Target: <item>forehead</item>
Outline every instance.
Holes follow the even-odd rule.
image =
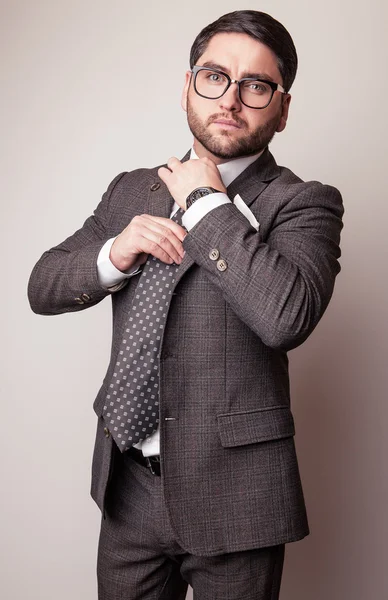
[[[281,83],[282,79],[278,68],[277,59],[274,53],[265,45],[246,34],[242,33],[218,33],[212,37],[205,51],[200,57],[197,62],[198,66],[207,63],[212,63],[223,67],[230,76],[237,79],[256,73],[267,74],[274,81]]]

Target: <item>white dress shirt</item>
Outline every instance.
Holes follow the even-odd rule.
[[[116,238],[111,238],[103,246],[98,256],[97,263],[98,278],[101,285],[114,293],[116,285],[120,289],[118,285],[125,279],[134,275],[140,271],[137,265],[131,268],[130,272],[123,272],[117,269],[109,259],[110,250]],[[209,212],[215,208],[224,204],[231,202],[227,194],[217,192],[205,196],[199,199],[190,207],[186,211],[182,218],[182,222],[185,228],[189,231]],[[262,151],[252,156],[237,158],[221,164],[217,166],[223,183],[225,187],[229,186],[231,182],[262,154]],[[153,434],[144,440],[136,444],[135,447],[141,449],[145,457],[160,454],[159,427]],[[252,214],[238,194],[234,200],[236,206],[251,222],[255,227],[255,220]],[[172,217],[179,208],[178,204],[174,202],[170,218]],[[190,159],[199,159],[193,148],[191,150]]]

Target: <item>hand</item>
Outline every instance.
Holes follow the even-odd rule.
[[[125,271],[131,268],[145,263],[149,253],[165,263],[172,264],[173,262],[180,264],[184,256],[184,252],[182,242],[187,233],[181,226],[170,219],[143,214],[139,216],[135,216],[124,230],[119,235],[113,243],[110,253],[110,259],[114,266],[121,271]]]
[[[222,192],[226,193],[226,189],[222,181],[216,165],[211,159],[206,157],[198,159],[189,160],[183,163],[176,157],[171,157],[167,162],[168,168],[163,167],[159,168],[158,173],[159,176],[168,188],[170,193],[179,206],[186,211],[186,199],[193,190],[199,187],[212,187]]]

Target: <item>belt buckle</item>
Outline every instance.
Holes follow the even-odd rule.
[[[152,462],[150,459],[151,458],[147,456],[146,458],[145,456],[147,468],[150,470],[153,475],[158,475],[158,474],[154,469]],[[160,463],[160,459],[158,460],[157,461],[156,456],[152,458],[155,458],[156,462]]]

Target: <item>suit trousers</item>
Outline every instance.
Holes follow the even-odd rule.
[[[122,454],[116,450],[112,475],[108,490],[105,518],[101,522],[97,564],[98,600],[185,600],[189,583],[193,589],[194,600],[278,600],[284,561],[285,544],[214,556],[196,556],[185,551],[180,545],[172,528],[164,500],[161,477],[153,475],[149,470],[136,462],[126,453]]]

